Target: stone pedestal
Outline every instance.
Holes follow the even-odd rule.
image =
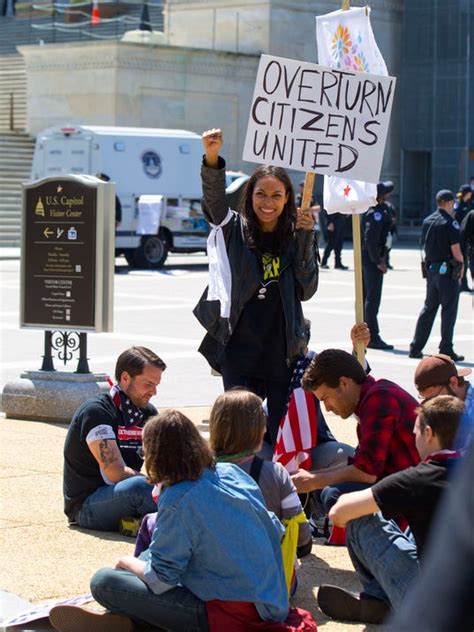
[[[70,422],[75,411],[82,402],[110,388],[106,374],[102,373],[80,374],[56,371],[27,371],[21,374],[20,379],[8,382],[3,389],[1,403],[1,409],[8,418],[42,421],[59,422]]]

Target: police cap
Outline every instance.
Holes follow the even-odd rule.
[[[447,189],[441,189],[436,195],[436,202],[438,203],[443,202],[454,201],[455,197],[452,191]]]
[[[377,185],[377,197],[387,194],[392,192],[394,188],[394,185],[392,181],[386,181],[384,182],[379,182]]]
[[[466,194],[471,192],[472,190],[469,184],[464,184],[459,186],[459,193],[463,196]]]

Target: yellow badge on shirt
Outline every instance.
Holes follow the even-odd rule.
[[[278,279],[280,274],[280,256],[275,256],[268,254],[262,255],[263,275],[263,280],[265,281],[273,279]]]

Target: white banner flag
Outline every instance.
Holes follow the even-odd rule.
[[[346,11],[339,10],[325,15],[316,17],[316,30],[319,64],[343,70],[389,76],[385,62],[377,46],[370,22],[370,7],[362,8],[352,8]],[[339,212],[349,214],[362,213],[376,203],[376,184],[351,180],[338,177],[324,177],[324,206],[328,213]]]

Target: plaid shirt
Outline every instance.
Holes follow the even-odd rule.
[[[358,419],[357,432],[359,443],[352,458],[348,462],[362,471],[372,475],[376,475],[378,480],[388,475],[418,464],[420,460],[415,443],[415,437],[413,433],[418,402],[398,385],[390,381],[383,379],[377,381],[369,375],[362,385],[359,401],[355,413]]]

